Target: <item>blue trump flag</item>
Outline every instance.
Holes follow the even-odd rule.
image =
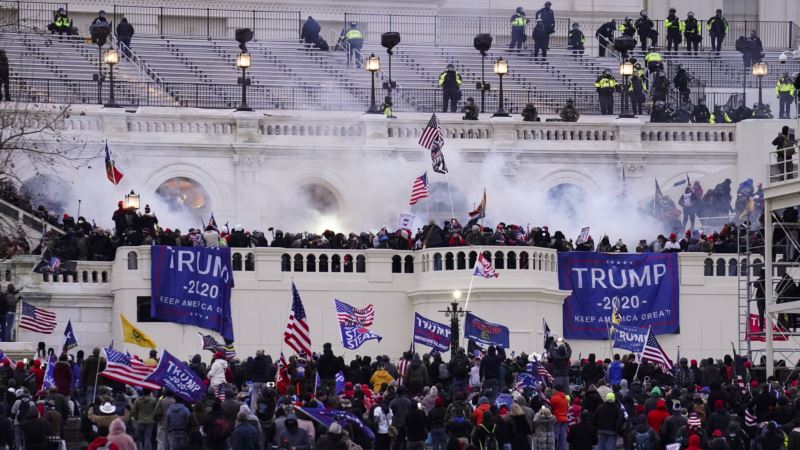
[[[158,365],[152,374],[147,377],[145,381],[153,382],[169,390],[182,399],[190,403],[195,403],[203,399],[207,389],[202,379],[198,376],[187,366],[168,352],[164,351]]]
[[[614,326],[614,340],[613,347],[615,348],[628,350],[635,353],[641,353],[648,336],[648,330],[649,329],[618,324]]]
[[[338,395],[344,392],[345,388],[345,377],[344,373],[340,369],[335,375],[335,390],[337,395]]]
[[[296,409],[310,418],[327,428],[335,421],[340,424],[343,428],[349,428],[349,425],[352,425],[354,430],[360,431],[367,438],[372,441],[376,440],[374,433],[358,416],[345,411],[333,409],[302,407],[296,407]]]
[[[54,354],[51,354],[48,361],[46,370],[43,379],[42,390],[46,391],[46,390],[55,385],[54,374],[54,370],[56,363],[56,359]]]
[[[563,319],[564,337],[574,339],[590,339],[599,340],[608,339],[608,328],[611,324],[611,313],[616,309],[620,316],[620,322],[630,326],[645,328],[652,327],[653,334],[679,333],[679,278],[677,253],[614,254],[579,252],[559,252],[558,257],[559,289],[573,292],[563,304]]]
[[[78,343],[74,334],[72,325],[71,324],[71,320],[68,320],[68,323],[65,329],[64,333],[64,337],[65,341],[64,340],[63,350],[67,351],[78,346]]]
[[[540,380],[530,373],[518,372],[515,379],[515,389],[522,390],[526,388],[536,388]]]
[[[151,283],[151,317],[160,320],[196,326],[217,331],[228,341],[234,341],[230,302],[233,279],[230,247],[217,247],[219,248],[152,246]]]
[[[451,327],[428,319],[415,312],[413,342],[428,346],[441,352],[445,352],[449,351],[451,342]]]
[[[383,338],[366,328],[359,325],[348,325],[340,323],[340,332],[343,346],[347,349],[352,350],[357,349],[367,341],[376,339],[380,342]]]
[[[468,312],[465,317],[464,328],[464,336],[469,339],[483,345],[494,345],[509,349],[509,332],[508,328],[502,325],[488,322]]]

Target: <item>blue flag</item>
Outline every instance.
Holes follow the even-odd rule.
[[[518,372],[516,376],[515,383],[515,388],[521,390],[527,388],[533,388],[537,387],[539,380],[533,375],[529,373]]]
[[[227,340],[233,341],[234,337],[230,304],[231,290],[234,284],[230,248],[226,247],[209,248],[199,247],[187,247],[175,248],[168,246],[151,246],[151,317],[160,320],[196,326],[217,331]]]
[[[612,322],[612,313],[616,312],[619,316],[619,321],[627,325],[645,328],[651,327],[654,335],[679,332],[679,311],[680,285],[677,253],[614,254],[581,252],[559,252],[558,257],[558,269],[559,289],[572,292],[563,305],[563,334],[565,338],[601,340],[608,339],[608,329]]]
[[[336,394],[338,395],[344,392],[345,388],[345,377],[343,371],[342,372],[341,370],[336,373],[335,378],[335,386]]]
[[[78,346],[78,343],[74,334],[73,329],[71,324],[71,320],[68,320],[68,323],[65,329],[64,334],[65,341],[63,347],[64,351],[69,351],[69,350]]]
[[[207,389],[202,379],[199,377],[187,366],[168,352],[164,351],[158,365],[153,373],[148,376],[145,380],[155,383],[169,390],[179,397],[188,402],[193,403],[200,401],[204,398]]]
[[[648,336],[648,329],[644,328],[617,324],[619,325],[614,325],[614,340],[613,347],[615,348],[628,350],[635,353],[641,353],[642,351]]]
[[[413,343],[419,343],[430,347],[441,352],[445,352],[449,351],[451,342],[451,330],[449,326],[430,320],[415,312]]]
[[[54,370],[56,363],[55,355],[51,354],[48,361],[46,370],[43,379],[42,390],[46,391],[55,384],[54,377]]]
[[[343,346],[347,349],[352,350],[357,349],[367,341],[376,339],[380,342],[383,338],[366,328],[359,325],[347,325],[340,323],[340,332]]]
[[[464,323],[464,336],[469,339],[483,345],[494,345],[509,349],[509,338],[510,334],[508,328],[502,325],[488,322],[470,313],[467,312]]]
[[[349,424],[353,426],[353,429],[358,430],[366,436],[369,440],[374,441],[375,436],[372,430],[357,416],[348,412],[334,409],[319,408],[297,407],[298,410],[306,415],[311,419],[319,423],[327,428],[335,421],[340,424],[343,428],[349,428]]]

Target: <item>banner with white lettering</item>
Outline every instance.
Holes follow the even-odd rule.
[[[191,369],[165,350],[162,355],[158,365],[152,374],[147,377],[146,380],[157,384],[169,390],[182,399],[190,403],[195,403],[203,399],[207,388],[202,379],[198,376]]]
[[[446,352],[450,350],[451,338],[451,327],[428,319],[415,312],[414,327],[414,333],[413,338],[414,342],[430,347],[441,352]]]
[[[614,348],[628,350],[634,353],[641,353],[648,336],[648,329],[646,328],[636,327],[617,324],[613,326],[613,336],[614,340],[613,345]]]
[[[559,289],[572,291],[563,304],[563,321],[564,337],[572,339],[588,339],[601,340],[608,339],[608,330],[611,325],[612,312],[616,309],[620,315],[620,322],[626,325],[644,328],[651,327],[654,334],[679,333],[679,275],[677,253],[612,254],[589,252],[559,252],[558,257]]]
[[[151,246],[151,317],[160,320],[196,326],[217,331],[227,340],[234,341],[230,302],[231,290],[234,284],[231,263],[231,252],[229,247],[208,248],[200,247],[189,247]]]
[[[493,345],[505,348],[509,348],[510,333],[508,328],[502,325],[489,322],[482,319],[476,316],[471,313],[467,313],[464,322],[464,336],[469,339],[474,341],[479,344],[484,345]]]

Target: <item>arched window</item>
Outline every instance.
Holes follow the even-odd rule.
[[[477,252],[473,251],[472,250],[469,254],[469,266],[470,268],[474,267],[477,259]]]
[[[764,265],[763,265],[761,260],[757,258],[753,260],[752,268],[751,266],[752,272],[751,276],[756,277],[760,276],[760,271],[764,269]]]
[[[735,259],[730,259],[728,262],[728,276],[737,276],[737,271],[738,267],[737,260]]]
[[[108,272],[106,271],[102,271],[101,274],[101,282],[103,283],[107,283],[108,281]]]
[[[457,265],[456,263],[457,270],[465,270],[466,268],[466,256],[464,252],[458,252],[457,257]]]
[[[341,260],[340,255],[336,254],[332,256],[331,261],[331,271],[336,273],[341,272]]]
[[[739,273],[743,276],[746,276],[748,273],[748,269],[747,258],[742,258],[740,264],[740,269]]]
[[[407,273],[414,273],[414,259],[411,255],[407,255],[404,259],[404,272]]]
[[[503,269],[505,268],[504,259],[505,259],[503,253],[499,251],[498,250],[495,254],[494,268],[497,269]]]
[[[255,257],[254,253],[251,252],[246,254],[245,261],[245,271],[254,271],[255,269]]]
[[[517,268],[517,264],[516,253],[512,251],[507,253],[507,268],[512,270]]]
[[[356,272],[359,273],[365,273],[366,269],[365,268],[365,256],[363,255],[358,255],[356,258]]]
[[[488,250],[483,252],[483,256],[489,263],[493,263],[492,259],[492,255],[490,251],[489,252]]]
[[[351,255],[347,253],[344,257],[344,272],[347,273],[352,273],[353,271],[353,259]]]
[[[519,265],[520,269],[525,270],[529,269],[529,254],[526,252],[521,252],[520,255],[519,261]]]
[[[130,270],[137,270],[138,268],[138,256],[136,252],[132,251],[130,251],[127,255],[127,269]]]
[[[295,254],[294,257],[294,266],[293,271],[296,272],[303,272],[303,256],[300,254]]]
[[[203,216],[209,211],[209,196],[205,189],[196,181],[190,178],[184,177],[175,177],[165,181],[156,189],[156,193],[160,198],[166,202],[170,210],[181,212],[190,212],[196,216]]]
[[[454,270],[454,257],[453,253],[449,252],[445,254],[445,269],[446,271],[450,271]]]
[[[291,258],[289,254],[283,254],[281,258],[281,270],[284,272],[290,272],[291,270]]]
[[[309,272],[316,272],[316,256],[312,254],[308,254],[306,258],[306,271]]]
[[[436,271],[441,271],[442,269],[442,255],[439,253],[435,253],[433,257],[434,258],[433,263],[433,270]]]
[[[716,263],[716,276],[725,276],[726,270],[726,263],[724,259],[720,258],[719,258]]]
[[[94,271],[91,274],[92,283],[97,283],[98,281],[98,272]],[[55,282],[55,278],[54,276],[54,280]]]
[[[239,253],[234,253],[232,256],[232,267],[234,271],[241,271],[242,269],[242,255]]]
[[[704,262],[704,276],[713,276],[714,274],[714,264],[712,259],[710,258],[706,258]]]
[[[398,255],[394,255],[392,258],[392,273],[401,273],[402,271],[402,258]]]
[[[323,254],[319,256],[319,272],[328,272],[328,256],[324,254]]]

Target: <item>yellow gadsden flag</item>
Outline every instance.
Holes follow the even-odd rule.
[[[122,332],[123,342],[133,344],[145,348],[156,349],[157,347],[156,343],[148,336],[129,322],[124,315],[120,314],[122,326]]]

